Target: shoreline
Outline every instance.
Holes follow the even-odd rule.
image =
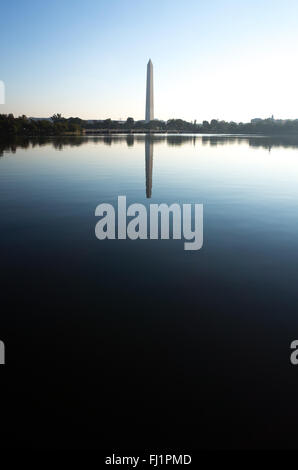
[[[180,135],[206,136],[213,137],[211,136],[238,137],[266,137],[270,138],[279,137],[298,137],[298,133],[278,133],[274,134],[266,133],[226,133],[206,132],[184,131],[170,130],[172,131],[160,131],[132,130],[134,131],[126,130],[105,130],[91,131],[78,133],[41,134],[34,134],[30,135],[24,134],[16,134],[0,135],[0,140],[4,141],[23,138],[31,139],[38,138],[46,138],[73,137],[83,137],[121,135],[147,135],[151,136],[158,135],[173,135],[182,136]]]

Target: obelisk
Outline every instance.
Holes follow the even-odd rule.
[[[149,122],[154,119],[154,115],[153,94],[153,65],[151,59],[149,59],[149,61],[147,65],[147,73],[146,94],[146,101],[145,122]]]

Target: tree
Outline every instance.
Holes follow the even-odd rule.
[[[62,115],[59,113],[55,114],[51,117],[51,118],[53,122],[58,122],[62,119]]]
[[[214,119],[212,119],[210,123],[212,130],[216,130],[216,129],[218,125],[218,120]]]
[[[130,128],[134,126],[134,119],[132,117],[128,117],[126,121],[126,125],[129,129]]]

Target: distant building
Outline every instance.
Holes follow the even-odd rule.
[[[257,123],[267,119],[267,120],[276,121],[274,118],[274,115],[271,116],[271,117],[263,119],[259,118],[257,118],[251,119],[251,123],[254,124],[252,123]]]

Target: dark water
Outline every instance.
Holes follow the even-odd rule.
[[[116,136],[91,138],[73,138],[0,144],[0,223],[1,295],[0,338],[5,342],[7,365],[1,369],[2,404],[7,416],[2,426],[2,444],[12,447],[69,447],[182,449],[253,448],[297,448],[298,436],[298,367],[290,364],[290,342],[298,338],[297,282],[298,272],[298,138],[194,136]],[[126,195],[128,203],[204,203],[204,245],[200,251],[183,251],[183,240],[97,240],[94,233],[96,206],[104,201],[116,204],[118,195]]]

